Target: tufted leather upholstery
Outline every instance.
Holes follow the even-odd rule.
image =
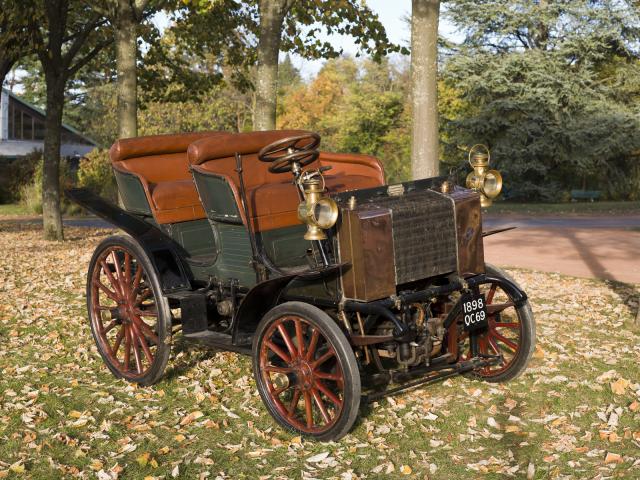
[[[206,218],[189,170],[189,166],[199,172],[219,175],[227,178],[239,205],[239,181],[236,171],[235,152],[243,155],[243,174],[247,193],[249,214],[256,230],[268,230],[298,224],[296,210],[299,202],[297,192],[289,174],[273,174],[268,171],[269,165],[258,160],[257,153],[262,147],[282,138],[309,133],[301,130],[274,131],[242,133],[220,132],[210,132],[143,137],[120,140],[111,147],[110,154],[114,169],[137,176],[140,180],[147,196],[153,215],[158,223],[173,223]],[[307,168],[331,165],[332,169],[324,175],[329,193],[379,186],[384,184],[384,173],[380,162],[373,157],[356,154],[339,154],[322,152],[319,159]]]
[[[201,132],[173,135],[157,135],[117,140],[110,149],[110,157],[114,169],[123,173],[135,175],[141,182],[152,212],[157,222],[163,224],[182,222],[206,217],[192,179],[187,156],[187,148],[194,141],[211,136],[216,137],[233,136],[230,132]]]
[[[268,171],[268,164],[258,160],[256,152],[266,145],[282,138],[309,133],[297,130],[239,133],[225,145],[215,137],[198,140],[189,146],[188,153],[189,161],[194,169],[202,173],[212,173],[225,177],[231,186],[239,203],[239,180],[236,171],[235,152],[243,154],[243,174],[247,197],[249,214],[256,230],[261,231],[295,225],[300,223],[297,217],[298,196],[296,188],[291,182],[292,178],[290,174],[273,174]],[[341,154],[322,152],[319,159],[305,168],[316,168],[329,165],[333,168],[324,175],[328,192],[332,193],[384,185],[384,171],[379,161],[371,156],[356,154]],[[244,212],[240,212],[245,222]]]

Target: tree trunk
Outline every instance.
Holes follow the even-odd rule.
[[[260,0],[259,5],[260,24],[259,30],[258,57],[256,91],[256,104],[254,118],[254,130],[275,130],[276,122],[278,64],[278,59],[281,40],[281,34],[283,23],[287,8],[287,0]]]
[[[0,50],[0,89],[3,86],[5,78],[11,70],[14,64],[14,60],[8,57],[6,53]]]
[[[419,179],[437,176],[439,172],[439,139],[437,89],[437,46],[440,0],[412,0],[411,63],[413,118],[412,137],[412,173],[413,179]]]
[[[42,200],[44,233],[45,239],[63,241],[64,237],[60,205],[60,186],[59,173],[62,119],[64,104],[64,92],[65,80],[57,77],[56,79],[47,79],[47,94],[45,128],[43,177],[42,184]]]
[[[136,20],[129,0],[118,0],[115,39],[117,62],[117,84],[118,118],[119,138],[129,138],[137,136],[137,74],[136,70],[137,48]]]

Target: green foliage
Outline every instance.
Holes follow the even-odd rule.
[[[410,142],[409,119],[406,108],[407,102],[406,80],[403,73],[388,62],[378,64],[371,61],[357,62],[349,58],[341,58],[327,63],[312,82],[291,91],[282,99],[282,111],[278,122],[280,128],[300,128],[318,131],[323,137],[323,149],[342,152],[361,153],[377,156],[383,160],[389,182],[407,179],[410,173],[409,154]]]
[[[90,152],[80,161],[77,176],[77,186],[89,189],[106,199],[117,202],[117,186],[110,160],[108,150],[100,149],[95,149]]]
[[[11,203],[19,201],[21,197],[21,192],[24,186],[30,182],[39,163],[42,162],[42,151],[33,151],[33,152],[21,158],[15,160],[8,164],[2,166],[8,180],[3,186],[2,197],[3,202],[7,203]]]
[[[638,118],[637,100],[640,96],[639,65],[630,36],[638,32],[638,17],[631,10],[619,8],[624,2],[519,2],[450,0],[447,13],[467,34],[464,45],[447,61],[443,70],[445,86],[461,92],[462,108],[457,115],[442,119],[444,133],[448,140],[455,143],[450,152],[481,142],[491,147],[496,166],[504,172],[507,195],[513,198],[550,200],[559,199],[570,189],[583,187],[604,190],[610,198],[632,198],[637,195],[638,171],[631,168],[630,154],[640,147],[640,122]],[[461,154],[450,158],[456,163],[463,159]]]
[[[23,207],[30,213],[35,214],[42,214],[42,197],[43,175],[43,163],[42,152],[34,152],[30,157],[29,161],[34,165],[33,173],[28,182],[21,185],[19,190],[20,202]],[[66,160],[61,159],[60,163],[59,174],[60,189],[62,191],[73,186],[75,182],[75,176],[71,170]],[[66,213],[77,213],[79,209],[75,204],[72,204],[63,198],[61,202],[61,212]]]

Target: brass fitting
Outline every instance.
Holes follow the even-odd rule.
[[[337,205],[333,200],[324,196],[325,184],[320,172],[315,176],[312,172],[310,175],[304,175],[301,181],[303,189],[305,200],[298,205],[298,219],[307,225],[307,231],[304,236],[304,240],[323,240],[327,238],[325,230],[334,226],[337,221],[339,212]]]
[[[469,152],[469,163],[474,170],[466,177],[466,184],[467,188],[475,190],[481,194],[481,207],[489,207],[494,199],[499,195],[502,189],[503,181],[500,172],[489,168],[490,162],[490,153],[488,147],[484,145],[479,144],[473,146]],[[484,151],[479,150],[484,148]]]

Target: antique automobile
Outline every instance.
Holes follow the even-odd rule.
[[[370,156],[319,151],[320,136],[306,131],[271,131],[243,133],[213,132],[120,139],[109,152],[123,207],[118,207],[83,189],[66,191],[68,197],[129,235],[108,237],[97,247],[89,266],[86,296],[91,331],[103,360],[114,375],[146,386],[162,379],[174,340],[251,355],[256,386],[268,411],[285,428],[322,440],[335,440],[347,433],[355,422],[361,403],[459,374],[498,383],[515,378],[524,370],[535,347],[535,322],[525,293],[505,272],[484,263],[483,236],[494,232],[482,232],[481,203],[487,204],[499,191],[502,180],[497,171],[489,169],[489,156],[478,149],[471,157],[473,170],[464,189],[445,176],[386,185],[382,163]]]

